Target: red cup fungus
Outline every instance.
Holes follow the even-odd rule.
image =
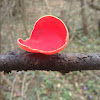
[[[25,40],[23,40],[19,38],[17,41],[20,47],[25,50],[30,52],[37,53],[42,53],[48,55],[54,54],[59,52],[65,48],[67,44],[69,39],[69,35],[67,27],[65,25],[60,19],[53,16],[48,16],[50,15],[46,16],[45,16],[41,18],[35,23],[34,28],[31,34],[30,38],[29,38]]]

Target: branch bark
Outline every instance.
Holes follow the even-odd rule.
[[[87,53],[66,53],[64,54],[60,53],[52,55],[48,55],[32,53],[24,51],[13,51],[5,54],[1,54],[0,57],[0,71],[9,72],[11,72],[13,70],[20,71],[25,70],[23,71],[32,70],[39,70],[54,71],[58,71],[66,73],[72,71],[90,70],[100,70],[100,53],[95,53],[91,54]]]

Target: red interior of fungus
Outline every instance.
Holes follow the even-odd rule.
[[[68,44],[65,42],[68,42],[68,32],[63,22],[57,18],[52,16],[47,16],[40,18],[36,23],[29,39],[25,40],[25,41],[21,39],[18,39],[18,43],[21,48],[27,51],[33,52],[37,53],[35,52],[38,52],[46,54],[53,54],[58,52],[60,51]],[[65,43],[65,46],[64,45]]]

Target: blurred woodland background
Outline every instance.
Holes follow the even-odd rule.
[[[38,18],[45,15],[53,15],[62,19],[68,27],[70,36],[70,38],[69,42],[67,46],[62,52],[64,53],[68,52],[73,53],[71,52],[89,53],[100,52],[100,0],[0,0],[0,51],[1,53],[5,53],[9,51],[20,49],[17,43],[17,39],[20,38],[25,39],[29,37],[33,28],[34,25]],[[9,74],[4,74],[2,71],[0,74],[0,100],[100,100],[100,71],[92,71],[72,72],[68,73],[64,76],[62,75],[58,72],[34,71],[30,71],[24,72],[25,71],[17,72],[14,71]]]

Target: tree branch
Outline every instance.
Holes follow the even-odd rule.
[[[62,71],[66,73],[72,71],[90,70],[100,70],[100,53],[92,53],[94,54],[86,53],[66,53],[64,54],[60,53],[52,55],[48,55],[32,53],[24,51],[13,51],[5,54],[1,54],[0,57],[0,71],[11,72],[13,70],[20,71],[25,70],[23,71],[32,70],[42,70],[51,71],[49,70],[54,71],[58,71],[62,72]]]
[[[92,2],[87,4],[93,9],[100,11],[100,7],[93,4],[94,0],[92,0],[90,1]]]

